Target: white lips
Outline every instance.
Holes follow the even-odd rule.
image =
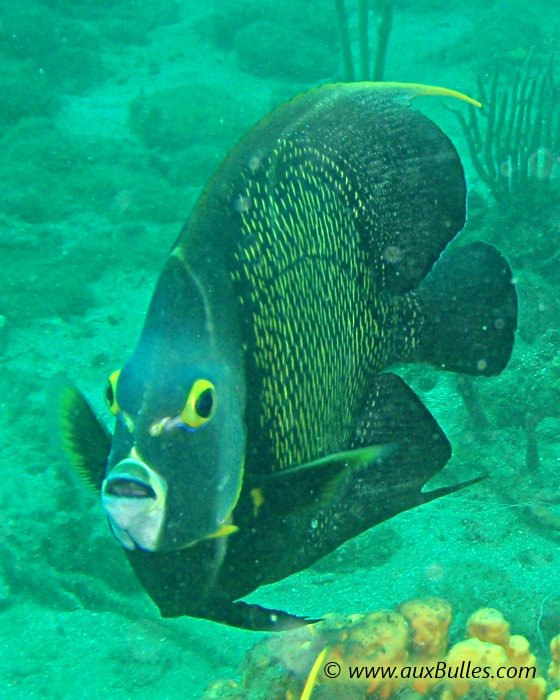
[[[164,521],[166,506],[167,485],[164,479],[143,462],[135,458],[128,458],[116,464],[103,482],[101,499],[103,507],[109,519],[112,531],[121,544],[127,549],[132,550],[137,546],[148,551],[156,551]],[[114,489],[115,483],[131,481],[130,496],[126,495],[126,488],[122,489],[124,495],[119,494],[118,489]],[[143,490],[148,494],[153,492],[154,496],[139,497]]]

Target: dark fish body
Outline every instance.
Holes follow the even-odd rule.
[[[52,403],[62,422],[63,446],[73,462],[98,487],[113,530],[125,548],[137,576],[165,616],[193,615],[253,629],[279,629],[305,620],[235,600],[258,587],[305,568],[352,537],[395,514],[462,486],[422,493],[423,485],[446,464],[452,452],[444,433],[411,389],[396,375],[385,370],[396,362],[422,361],[474,375],[500,373],[510,357],[516,323],[517,303],[509,266],[496,249],[478,242],[438,258],[465,222],[465,183],[460,159],[450,141],[430,120],[407,105],[412,96],[450,92],[421,86],[362,84],[328,86],[312,91],[275,110],[244,137],[210,181],[171,252],[157,284],[139,343],[121,373],[113,377],[107,399],[117,419],[114,435],[97,441],[96,457],[88,462],[91,447],[79,435],[94,419],[79,392],[60,378],[53,383]]]

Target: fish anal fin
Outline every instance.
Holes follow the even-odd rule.
[[[411,488],[419,499],[421,487],[444,467],[451,455],[451,447],[443,431],[433,416],[412,389],[397,375],[389,372],[379,375],[374,379],[370,393],[356,429],[357,440],[368,442],[372,441],[398,445],[398,450],[384,459],[382,472],[385,480],[390,480],[395,488],[399,483],[404,491]]]
[[[345,522],[339,520],[340,531],[348,538],[356,535],[374,525],[407,510],[455,492],[485,479],[484,475],[465,481],[427,491],[426,484],[443,469],[451,456],[451,446],[439,424],[416,394],[398,375],[388,372],[377,376],[374,380],[367,405],[357,429],[360,440],[393,443],[398,445],[398,450],[386,458],[379,469],[360,472],[359,482],[351,484],[344,497],[352,499],[353,507],[350,519]],[[341,503],[339,514],[344,512],[344,503]]]
[[[383,373],[373,378],[355,424],[355,450],[370,444],[397,445],[378,464],[350,471],[348,477],[326,511],[313,515],[318,521],[315,549],[323,556],[343,543],[391,517],[458,489],[460,485],[425,493],[423,489],[429,480],[442,470],[451,456],[451,447],[440,426],[420,399],[402,378],[393,373]],[[309,546],[306,540],[301,547]]]
[[[104,476],[111,445],[111,437],[106,428],[98,419],[83,395],[63,374],[57,374],[50,379],[47,386],[47,411],[51,449],[66,462],[79,477],[80,481],[93,493],[99,493]]]

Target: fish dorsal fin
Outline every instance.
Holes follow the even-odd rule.
[[[49,382],[47,388],[49,432],[53,450],[67,463],[80,478],[80,481],[95,493],[99,493],[104,476],[111,445],[111,437],[104,425],[99,421],[82,393],[62,374],[56,374]]]
[[[340,96],[332,107],[345,112],[348,148],[347,167],[349,180],[364,208],[358,224],[362,240],[370,252],[372,266],[388,291],[398,293],[410,292],[424,279],[448,244],[463,227],[466,219],[466,189],[464,173],[458,153],[450,140],[436,124],[410,105],[411,100],[423,96],[451,97],[472,104],[481,105],[477,101],[458,92],[441,87],[399,83],[358,83],[347,88],[340,87]],[[330,147],[333,139],[324,134],[325,148]]]
[[[360,232],[373,260],[382,268],[384,285],[392,291],[410,291],[425,277],[447,244],[464,225],[466,192],[463,170],[456,149],[435,123],[409,105],[415,98],[432,96],[459,100],[474,106],[481,106],[477,100],[449,88],[412,83],[359,82],[328,84],[302,94],[280,106],[255,125],[238,143],[209,182],[178,242],[188,259],[199,250],[225,250],[239,244],[236,236],[223,236],[223,230],[235,230],[236,221],[252,212],[256,193],[247,191],[247,181],[259,180],[259,187],[263,187],[262,174],[275,178],[279,158],[289,156],[290,162],[283,166],[296,172],[312,169],[318,171],[332,163],[344,176],[343,180],[330,181],[334,170],[328,166],[318,194],[343,182],[346,190],[340,204],[346,213],[348,197],[361,212]],[[247,250],[242,253],[250,266],[257,262],[261,252],[252,248],[251,237]],[[224,223],[224,192],[232,197],[228,221]],[[271,216],[275,214],[274,195],[268,192]],[[306,196],[312,197],[314,189],[307,187]]]
[[[376,89],[387,94],[393,94],[396,96],[401,96],[409,101],[421,96],[431,96],[448,97],[460,100],[478,108],[483,106],[481,102],[459,91],[439,86],[429,85],[418,83],[392,82],[372,82],[364,81],[350,84],[357,89]]]

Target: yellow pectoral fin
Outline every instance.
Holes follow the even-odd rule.
[[[232,534],[238,531],[239,529],[238,527],[232,524],[223,524],[217,531],[207,536],[205,539],[213,539],[230,536]]]
[[[317,469],[326,469],[333,468],[337,471],[347,469],[358,468],[369,465],[376,461],[385,459],[396,451],[397,445],[393,443],[387,444],[373,445],[351,450],[340,452],[302,464],[290,469],[275,473],[274,477],[280,478]]]
[[[274,473],[263,478],[264,492],[270,494],[266,501],[269,507],[275,514],[302,513],[311,507],[316,510],[328,507],[335,499],[342,483],[352,471],[375,466],[393,454],[399,448],[395,442],[390,444],[373,445],[337,453],[302,464],[290,469]]]

